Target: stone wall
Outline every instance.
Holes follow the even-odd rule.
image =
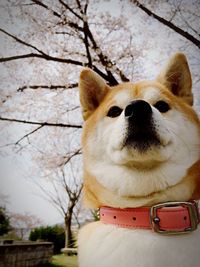
[[[46,263],[50,261],[52,256],[53,256],[53,244],[49,242],[29,242],[21,243],[17,243],[0,245],[0,267],[35,267],[39,265],[40,264]]]

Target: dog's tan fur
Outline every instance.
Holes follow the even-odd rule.
[[[149,86],[159,88],[163,95],[171,105],[172,102],[176,109],[185,114],[193,122],[199,126],[199,120],[197,115],[191,107],[183,102],[191,104],[193,103],[193,99],[191,89],[191,78],[187,62],[184,56],[179,52],[168,64],[158,77],[157,82],[147,81],[138,83],[134,85],[130,83],[121,84],[112,88],[112,90],[109,90],[108,86],[94,73],[89,69],[83,70],[80,76],[80,99],[83,109],[83,116],[86,121],[85,123],[82,141],[84,151],[84,155],[87,159],[87,145],[88,133],[90,133],[102,116],[106,116],[106,112],[109,106],[115,105],[115,101],[113,101],[113,97],[118,91],[127,90],[131,91],[133,99],[141,99],[144,90],[148,90]],[[97,208],[103,205],[107,205],[119,207],[132,207],[140,205],[151,205],[160,201],[177,200],[187,200],[191,198],[200,199],[200,164],[196,163],[188,172],[188,174],[182,179],[181,183],[171,187],[164,192],[155,192],[147,196],[139,198],[132,196],[121,198],[114,193],[110,192],[97,181],[91,174],[87,172],[87,166],[84,166],[84,194],[86,205],[93,208]],[[98,103],[92,104],[91,99],[96,99],[95,93],[97,92],[98,101],[102,104],[98,109]],[[178,193],[180,190],[182,195],[183,192],[187,192],[186,196],[179,197]],[[173,95],[170,91],[177,94]]]

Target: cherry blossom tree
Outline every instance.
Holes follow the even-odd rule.
[[[19,238],[23,240],[24,238],[28,238],[28,236],[27,236],[30,232],[33,229],[41,225],[42,225],[42,221],[38,218],[36,216],[32,215],[29,213],[20,214],[18,213],[11,213],[10,216],[9,215],[11,225],[14,230]]]

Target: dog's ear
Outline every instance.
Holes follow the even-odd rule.
[[[182,98],[184,101],[191,105],[193,104],[192,85],[191,73],[190,72],[186,57],[183,53],[176,53],[176,54],[172,56],[157,78],[157,81],[164,85],[175,95]]]
[[[82,113],[84,120],[87,120],[89,117],[95,110],[99,105],[109,90],[109,87],[103,79],[96,73],[90,69],[88,68],[84,68],[81,73],[80,76],[79,82],[80,96],[80,101],[82,108]]]

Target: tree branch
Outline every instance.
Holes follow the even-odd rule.
[[[79,129],[83,127],[80,125],[67,124],[61,123],[53,123],[45,122],[29,121],[16,119],[10,118],[0,117],[1,122],[2,121],[5,121],[21,123],[35,125],[39,125],[43,127],[43,126],[54,127],[72,128],[77,128]]]
[[[88,17],[86,15],[88,3],[87,1],[84,9],[84,13],[81,7],[80,1],[77,1],[77,3],[80,13],[83,15],[84,19],[78,15],[78,14],[71,10],[68,5],[61,0],[59,0],[68,10],[82,21],[84,21],[83,29],[82,27],[81,29],[84,33],[84,39],[82,40],[84,43],[88,60],[88,62],[87,66],[94,69],[94,67],[92,64],[92,58],[89,49],[89,44],[88,39],[91,41],[93,48],[100,60],[101,64],[105,67],[107,74],[106,80],[112,85],[116,85],[119,83],[118,82],[115,78],[110,70],[113,65],[112,61],[108,59],[108,57],[103,54],[101,49],[100,48],[97,44],[90,30],[89,25],[86,18]],[[121,70],[115,66],[116,71],[119,75],[121,79],[125,82],[129,81],[129,80]],[[74,28],[74,24],[68,22],[68,25],[73,28]],[[75,25],[75,29],[77,29],[77,25]],[[79,28],[78,28],[80,31],[80,26]]]
[[[74,15],[79,19],[82,20],[84,19],[79,15],[71,8],[63,1],[62,0],[58,0],[62,5]]]
[[[49,85],[51,86],[47,85],[35,85],[23,86],[17,89],[17,92],[22,92],[27,89],[34,89],[32,90],[41,89],[47,89],[51,90],[64,89],[70,89],[78,87],[78,83],[71,83],[73,84],[63,85]]]
[[[84,13],[85,11],[84,16],[85,18],[83,22],[84,36],[84,40],[83,40],[85,47],[88,60],[88,65],[91,69],[92,67],[92,59],[89,47],[90,47],[88,40],[88,34],[87,34],[89,30],[87,20],[87,5],[86,5],[85,9]]]
[[[4,58],[0,58],[0,63],[3,62],[11,61],[12,60],[16,60],[24,58],[35,58],[33,57],[44,59],[49,61],[53,61],[57,62],[64,63],[72,64],[80,66],[87,66],[87,64],[82,62],[77,61],[69,59],[65,59],[52,57],[47,55],[46,56],[38,54],[37,54],[32,53],[23,55],[8,57]],[[110,80],[108,76],[101,71],[95,66],[93,64],[92,68],[103,78],[107,81],[110,82]]]
[[[17,145],[25,138],[26,138],[37,131],[43,127],[43,125],[40,125],[40,126],[36,128],[27,134],[22,137],[17,141],[16,140],[15,145]]]
[[[69,201],[72,197],[72,192],[69,187],[69,186],[66,181],[65,177],[64,170],[61,170],[62,176],[62,180],[63,186],[69,198]]]
[[[121,70],[114,64],[112,62],[107,56],[105,56],[100,48],[97,44],[93,36],[92,32],[91,32],[88,24],[86,20],[87,26],[87,31],[86,33],[91,42],[93,46],[93,48],[99,58],[101,63],[105,68],[111,85],[117,85],[118,83],[117,81],[110,70],[111,69],[114,67],[115,71],[119,74],[120,77],[123,82],[128,82],[129,80]]]
[[[180,14],[182,19],[189,29],[193,31],[194,33],[200,37],[200,33],[189,24],[187,19],[185,18],[180,9],[179,10]]]
[[[70,59],[59,58],[57,57],[50,56],[46,54],[42,54],[30,53],[28,54],[20,55],[8,57],[0,58],[0,63],[3,62],[7,62],[12,60],[16,60],[26,58],[39,58],[44,59],[48,61],[52,61],[62,63],[72,64],[73,65],[83,66],[86,65],[82,62]]]
[[[70,154],[68,157],[64,157],[65,161],[64,159],[64,163],[63,161],[59,166],[60,167],[67,164],[74,156],[81,155],[82,154],[81,149],[78,149],[74,152],[70,153]]]
[[[83,13],[80,2],[79,0],[76,0],[77,5],[81,13],[83,14]]]
[[[35,181],[35,183],[41,190],[44,194],[43,193],[42,198],[53,204],[56,208],[63,216],[64,218],[65,216],[65,212],[66,214],[65,207],[58,201],[57,196],[55,196],[51,193],[53,192],[48,191],[47,188],[42,186],[39,182]]]
[[[93,36],[91,31],[90,31],[88,23],[85,17],[85,20],[71,9],[66,3],[61,0],[59,0],[60,3],[75,16],[79,18],[80,20],[85,22],[83,28],[81,27],[76,23],[72,21],[68,20],[66,20],[66,24],[73,29],[74,29],[80,32],[84,32],[84,34],[85,38],[81,41],[86,42],[86,50],[88,59],[88,64],[84,64],[94,69],[98,69],[92,65],[91,58],[89,51],[89,44],[87,44],[87,42],[86,38],[90,40],[92,44],[92,47],[96,53],[100,60],[101,64],[105,67],[107,74],[106,76],[104,73],[102,77],[108,81],[110,85],[117,85],[118,83],[114,76],[110,70],[113,67],[120,77],[122,81],[126,82],[129,81],[129,80],[122,71],[113,64],[111,60],[109,60],[107,56],[105,56],[100,48],[97,44]],[[36,3],[44,8],[48,10],[50,10],[48,6],[40,2],[41,1],[32,0],[32,2]],[[84,16],[84,13],[81,7],[80,1],[77,0],[77,5],[81,14]],[[85,10],[86,12],[88,4],[88,1],[86,1]],[[60,16],[62,15],[56,14],[56,16]],[[97,72],[101,75],[99,70],[99,72]]]
[[[40,50],[36,47],[26,42],[15,36],[0,28],[0,31],[7,35],[13,39],[17,42],[23,45],[31,48],[39,52],[39,54],[35,53],[31,53],[27,54],[14,56],[8,57],[0,58],[0,62],[4,62],[14,60],[25,58],[35,57],[40,58],[42,58],[48,61],[54,61],[64,63],[72,64],[81,66],[85,65],[82,62],[70,59],[65,59],[57,57],[54,57],[47,54],[41,50]]]
[[[42,1],[33,0],[31,1],[38,5],[52,12],[54,16],[55,15],[57,17],[62,18],[62,15],[51,9],[46,5],[41,2]],[[83,27],[82,29],[77,23],[70,21],[65,21],[65,23],[67,23],[70,27],[74,28],[79,31],[83,31]],[[64,24],[64,20],[63,23],[61,24]]]
[[[36,57],[41,58],[43,58],[43,56],[39,54],[32,53],[28,53],[30,54],[19,55],[8,57],[6,57],[0,58],[0,62],[5,62],[15,60],[26,58]]]
[[[35,53],[31,53],[27,54],[0,58],[0,62],[7,62],[13,60],[28,58],[39,58],[44,59],[48,61],[53,61],[63,63],[71,64],[81,66],[88,66],[94,69],[98,73],[112,85],[118,84],[116,79],[110,70],[114,66],[115,70],[119,75],[123,81],[129,81],[129,79],[124,75],[122,71],[117,68],[108,57],[103,54],[101,49],[97,44],[90,30],[86,17],[85,20],[81,19],[84,23],[84,27],[79,27],[79,25],[75,23],[70,21],[66,21],[67,25],[72,28],[76,30],[84,32],[84,44],[85,44],[88,61],[88,64],[84,64],[84,63],[76,60],[59,58],[60,57],[54,57],[47,54],[36,47],[7,32],[5,30],[1,29],[2,32],[6,34],[12,38],[16,41],[23,45],[31,48],[39,52],[39,54]],[[88,39],[92,42],[92,47],[96,53],[99,58],[101,63],[105,68],[107,75],[103,73],[97,67],[92,65],[92,58],[89,49],[89,44]],[[49,10],[49,7],[39,1],[33,0],[32,2],[36,3],[44,8]],[[84,15],[82,9],[80,9],[80,13]],[[84,10],[87,11],[87,3]],[[79,8],[81,8],[79,0],[78,2],[79,4]],[[60,2],[64,3],[63,1]]]
[[[171,22],[166,20],[163,18],[159,16],[147,8],[138,1],[136,0],[131,0],[131,2],[132,2],[147,14],[150,16],[151,16],[160,22],[167,26],[171,29],[173,30],[190,41],[200,49],[200,41],[193,36],[187,32],[178,27]]]
[[[93,46],[93,48],[100,60],[101,64],[105,67],[109,80],[110,84],[113,85],[117,85],[118,83],[117,81],[110,70],[108,69],[112,67],[112,62],[103,54],[101,49],[100,48],[97,44],[93,36],[92,32],[91,32],[88,24],[86,20],[85,25],[86,23],[85,30],[85,34],[87,35],[91,42]]]
[[[46,55],[43,51],[40,50],[36,47],[28,43],[13,35],[4,30],[5,29],[0,28],[0,32],[2,32],[10,37],[19,43],[24,45],[25,46],[32,48],[41,54]]]
[[[51,9],[46,5],[40,1],[36,0],[32,0],[32,2],[48,10],[52,12],[54,16],[61,18],[61,15],[55,11]]]

